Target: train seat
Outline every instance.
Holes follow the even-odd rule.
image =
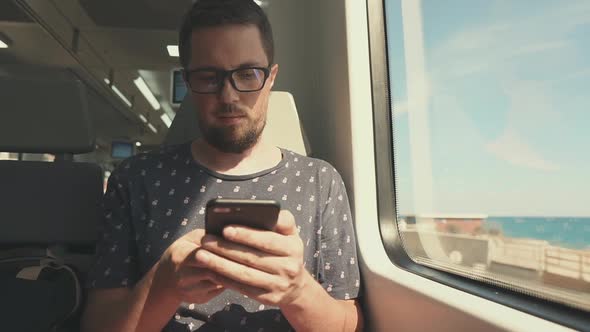
[[[2,295],[0,303],[3,318],[2,329],[13,331],[34,331],[48,330],[60,325],[59,331],[78,331],[76,320],[84,298],[80,286],[91,263],[96,240],[100,209],[99,203],[102,193],[102,170],[95,164],[73,162],[73,155],[93,151],[95,142],[83,84],[79,81],[29,80],[0,77],[0,95],[2,114],[0,125],[0,151],[16,153],[47,153],[55,155],[55,162],[0,160],[0,291]],[[63,325],[71,324],[71,329],[65,329]],[[21,96],[31,96],[24,100]]]

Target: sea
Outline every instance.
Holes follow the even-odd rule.
[[[489,216],[484,223],[484,228],[489,230],[494,229],[500,230],[504,236],[518,238],[524,238],[540,240],[546,240],[552,245],[573,249],[590,250],[590,217],[501,217]]]

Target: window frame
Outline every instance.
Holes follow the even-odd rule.
[[[373,115],[377,198],[377,210],[382,243],[391,262],[402,269],[428,279],[465,292],[556,323],[568,327],[583,331],[590,331],[590,312],[522,293],[518,291],[471,279],[461,275],[454,274],[415,263],[406,252],[397,225],[397,194],[395,186],[394,130],[392,114],[392,108],[396,104],[391,100],[387,40],[387,19],[385,9],[385,0],[367,0],[368,24]]]

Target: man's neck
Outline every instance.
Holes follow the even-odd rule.
[[[275,166],[282,160],[282,154],[280,149],[261,140],[252,147],[240,153],[229,153],[221,151],[209,144],[203,139],[199,139],[192,142],[191,147],[192,156],[200,164],[211,170],[222,174],[231,175],[240,175],[253,174]]]

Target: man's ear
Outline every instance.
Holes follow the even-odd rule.
[[[279,67],[279,65],[278,64],[274,64],[271,68],[270,79],[270,88],[272,89],[274,85],[275,80],[278,73]]]

